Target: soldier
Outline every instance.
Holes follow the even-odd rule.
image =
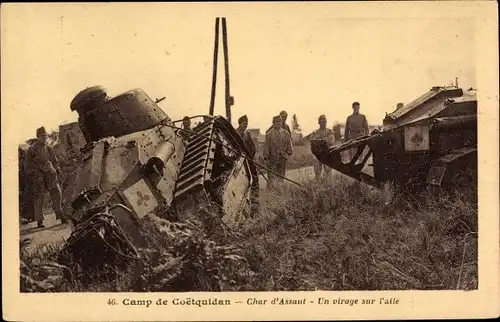
[[[358,138],[358,137],[369,134],[369,130],[368,123],[366,118],[364,114],[359,113],[360,106],[359,102],[354,102],[352,105],[353,110],[353,114],[349,116],[346,121],[345,136],[345,141]]]
[[[353,114],[349,116],[346,121],[346,126],[345,130],[344,141],[346,142],[352,139],[355,139],[364,135],[369,135],[369,129],[366,117],[362,114],[359,111],[360,106],[359,102],[354,102],[352,105],[353,110]],[[357,147],[349,149],[349,156],[352,161],[357,151]]]
[[[239,126],[237,129],[238,134],[239,134],[243,141],[245,145],[245,146],[250,154],[250,158],[253,159],[255,155],[256,151],[255,143],[254,142],[250,134],[247,130],[248,124],[248,116],[244,115],[238,119],[238,122]]]
[[[184,139],[188,140],[190,138],[191,134],[191,119],[187,116],[185,116],[182,121],[182,126],[184,130],[181,131],[181,135],[182,135]],[[187,131],[184,131],[185,130]]]
[[[282,111],[281,110],[280,115],[282,119],[282,128],[286,130],[287,130],[288,133],[291,134],[291,131],[288,125],[286,124],[287,116],[288,115],[286,111]]]
[[[264,161],[270,170],[282,176],[277,178],[276,178],[274,174],[270,172],[268,174],[268,189],[273,187],[276,180],[282,182],[285,175],[286,165],[287,159],[293,152],[290,133],[283,129],[283,120],[281,116],[275,116],[273,119],[273,126],[266,134],[263,155]]]
[[[250,134],[247,129],[248,125],[248,118],[245,114],[238,119],[239,126],[236,130],[242,139],[244,144],[248,151],[250,155],[248,156],[253,160],[256,153],[256,149],[255,144]],[[258,180],[259,180],[257,172],[252,173],[252,181],[253,181],[251,189],[251,211],[252,209],[251,217],[255,213],[259,211],[259,185]]]
[[[335,143],[337,143],[338,144],[341,140],[342,135],[341,132],[341,125],[337,123],[333,126],[334,137],[335,139]]]
[[[279,116],[281,117],[282,121],[281,127],[284,129],[291,135],[291,131],[289,127],[286,123],[287,115],[288,115],[286,111],[281,111]],[[266,133],[270,131],[273,127],[272,125],[266,132]]]
[[[311,135],[311,139],[316,140],[322,140],[326,141],[329,146],[333,145],[335,141],[334,133],[332,129],[327,128],[327,120],[325,115],[320,115],[318,119],[319,129],[315,130]],[[324,168],[325,177],[329,177],[332,169],[329,167],[316,160],[314,165],[314,169],[316,180],[321,180],[321,173]]]
[[[35,193],[34,200],[34,214],[39,228],[44,228],[43,221],[43,209],[44,199],[43,188],[49,190],[53,208],[56,214],[56,219],[60,219],[62,223],[67,223],[66,217],[62,210],[61,200],[62,194],[58,178],[60,174],[60,168],[58,160],[52,148],[47,145],[47,133],[44,127],[37,128],[37,142],[31,146],[26,153],[25,166],[25,170],[30,176],[34,189],[31,190]]]

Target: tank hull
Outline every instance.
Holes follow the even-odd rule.
[[[178,128],[163,111],[139,89],[107,100],[99,106],[94,106],[90,109],[80,108],[80,128],[91,140],[81,149],[76,161],[76,169],[66,181],[66,188],[63,194],[63,209],[71,217],[75,227],[60,255],[61,264],[77,265],[82,272],[104,272],[107,263],[112,262],[117,265],[139,259],[138,249],[151,246],[143,229],[143,222],[153,216],[175,221],[194,219],[203,220],[207,215],[214,214],[217,224],[231,228],[238,225],[247,218],[255,204],[258,187],[257,169],[249,158],[242,139],[229,122],[222,117],[206,117],[187,137],[182,129]],[[100,119],[99,126],[92,122],[88,123],[89,109],[95,119]],[[121,115],[118,121],[109,115],[110,107]],[[137,117],[148,112],[152,113],[150,117]],[[125,107],[115,102],[128,102]],[[129,109],[136,109],[135,113],[128,113]]]
[[[477,180],[477,103],[475,92],[464,93],[460,88],[433,88],[430,92],[404,107],[387,116],[384,120],[384,129],[345,143],[338,147],[329,147],[324,141],[315,141],[310,144],[312,152],[320,162],[359,181],[378,187],[387,182],[391,182],[402,188],[420,188],[432,186],[452,186],[456,177],[466,174],[471,178],[471,184]],[[372,164],[366,164],[369,159]],[[369,167],[372,171],[365,171]]]

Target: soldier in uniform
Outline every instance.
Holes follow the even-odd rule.
[[[341,136],[342,138],[341,129],[341,125],[337,123],[333,126],[333,131],[336,145],[337,143],[338,145],[340,141],[341,143]]]
[[[282,128],[286,130],[290,135],[291,133],[291,131],[289,127],[286,123],[287,117],[288,115],[286,111],[282,111],[281,110],[280,115],[282,119]]]
[[[277,177],[271,172],[268,173],[268,188],[272,188],[276,180],[282,182],[285,175],[286,163],[289,157],[293,152],[290,133],[283,129],[283,120],[281,116],[275,116],[273,119],[273,127],[266,133],[265,142],[263,150],[263,155],[264,161],[270,169],[272,171],[282,176],[283,177]]]
[[[289,127],[286,123],[287,117],[288,115],[286,111],[281,111],[279,115],[281,117],[282,121],[281,127],[284,129],[291,135],[291,131]],[[266,132],[266,133],[270,131],[273,127],[272,125]]]
[[[184,139],[188,140],[190,138],[191,134],[191,119],[187,116],[185,116],[182,121],[182,126],[185,131],[181,131],[181,135],[182,135]]]
[[[253,159],[255,155],[256,151],[255,143],[254,142],[250,134],[247,130],[248,124],[248,118],[245,114],[238,119],[238,123],[239,125],[237,129],[236,129],[238,133],[242,139],[245,145],[245,146],[250,154],[250,158]]]
[[[346,142],[352,139],[355,139],[362,136],[369,134],[369,128],[368,123],[366,118],[364,114],[359,113],[360,106],[359,102],[354,102],[352,105],[353,110],[353,114],[349,116],[346,121],[345,135],[344,136]],[[357,152],[357,148],[351,148],[350,151],[350,158],[352,159]]]
[[[350,139],[355,139],[364,135],[369,135],[369,130],[368,123],[366,118],[364,114],[359,113],[360,106],[359,102],[354,102],[352,105],[353,110],[353,114],[349,116],[346,121],[345,136],[345,141],[352,140]]]
[[[245,114],[238,119],[239,126],[236,130],[242,139],[244,144],[250,155],[249,156],[252,161],[255,157],[256,151],[256,147],[254,142],[250,134],[247,129],[248,125],[248,118]],[[252,181],[253,181],[251,189],[251,208],[252,212],[251,216],[255,213],[259,211],[259,184],[258,180],[259,180],[257,172],[252,173]]]
[[[323,140],[327,142],[328,146],[332,146],[335,141],[334,133],[332,129],[327,128],[327,120],[325,115],[320,115],[318,119],[319,129],[315,130],[311,135],[311,139],[316,140]],[[322,171],[324,168],[325,177],[329,177],[332,169],[329,167],[316,160],[314,165],[314,169],[316,180],[320,180]]]
[[[43,222],[44,188],[49,190],[53,208],[56,214],[56,218],[63,223],[68,222],[64,213],[63,213],[61,204],[62,194],[58,178],[60,174],[60,168],[58,160],[52,148],[47,145],[47,133],[44,127],[37,128],[37,142],[28,149],[25,160],[25,170],[29,175],[35,188],[31,190],[35,193],[34,200],[34,215],[39,228],[44,228]]]

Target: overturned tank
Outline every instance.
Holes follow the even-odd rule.
[[[149,214],[175,221],[181,221],[209,213],[217,215],[223,225],[234,227],[247,217],[255,203],[258,185],[255,165],[249,160],[242,140],[230,123],[223,117],[206,116],[192,131],[186,131],[177,127],[164,111],[141,89],[132,90],[111,98],[103,87],[95,86],[82,91],[72,100],[71,109],[79,114],[78,122],[87,143],[80,151],[75,172],[67,179],[66,188],[63,192],[63,208],[71,217],[74,228],[61,253],[60,261],[70,266],[79,263],[79,269],[84,272],[99,271],[107,263],[119,263],[138,256],[138,248],[148,246],[141,231],[141,219]]]
[[[311,146],[312,152],[320,162],[348,176],[376,187],[380,187],[387,182],[395,183],[401,189],[417,190],[430,187],[448,188],[475,189],[477,185],[477,104],[476,91],[472,89],[466,90],[453,86],[448,87],[433,87],[426,93],[410,103],[387,115],[383,121],[382,131],[375,130],[368,135],[348,141],[337,147],[331,147],[324,141],[312,141]],[[366,164],[370,159],[372,164]]]

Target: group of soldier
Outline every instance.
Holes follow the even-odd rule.
[[[286,166],[287,162],[293,153],[293,147],[290,128],[286,123],[288,115],[286,111],[281,111],[279,115],[273,117],[272,122],[272,126],[266,131],[263,152],[263,160],[268,169],[267,188],[274,188],[277,182],[282,182],[285,176]],[[360,113],[360,103],[355,101],[352,105],[353,113],[347,117],[344,136],[344,142],[369,134],[369,128],[366,116]],[[337,132],[327,127],[327,119],[325,115],[319,115],[318,120],[319,128],[311,134],[311,140],[325,140],[330,147],[341,140],[340,127]],[[256,152],[255,144],[248,130],[248,117],[245,114],[238,119],[238,126],[237,131],[241,137],[253,160]],[[323,171],[327,178],[331,172],[331,168],[317,161],[314,163],[314,170],[316,179],[320,179]]]
[[[34,195],[34,216],[39,228],[43,228],[43,217],[44,196],[43,192],[45,189],[49,191],[54,211],[57,219],[64,223],[68,220],[62,209],[62,194],[59,179],[61,172],[57,156],[53,150],[47,143],[48,135],[44,127],[39,127],[36,132],[37,140],[27,151],[24,166],[26,173],[31,177]],[[278,182],[282,182],[285,176],[287,162],[293,153],[293,148],[290,129],[286,122],[288,115],[286,111],[281,111],[279,115],[273,117],[271,127],[266,131],[263,152],[263,160],[268,169],[267,188],[273,188]],[[360,105],[357,101],[352,104],[353,113],[347,117],[344,138],[344,142],[368,134],[369,130],[366,116],[359,113]],[[327,119],[325,115],[320,115],[318,119],[319,128],[311,134],[311,139],[327,141],[330,146],[340,140],[340,134],[327,127]],[[250,158],[254,159],[257,150],[254,142],[248,130],[248,117],[244,115],[238,119],[238,126],[236,130],[242,139]],[[320,179],[323,171],[327,177],[332,169],[316,161],[314,168],[316,178]],[[191,122],[189,117],[184,117],[182,126],[188,136],[191,132]]]

